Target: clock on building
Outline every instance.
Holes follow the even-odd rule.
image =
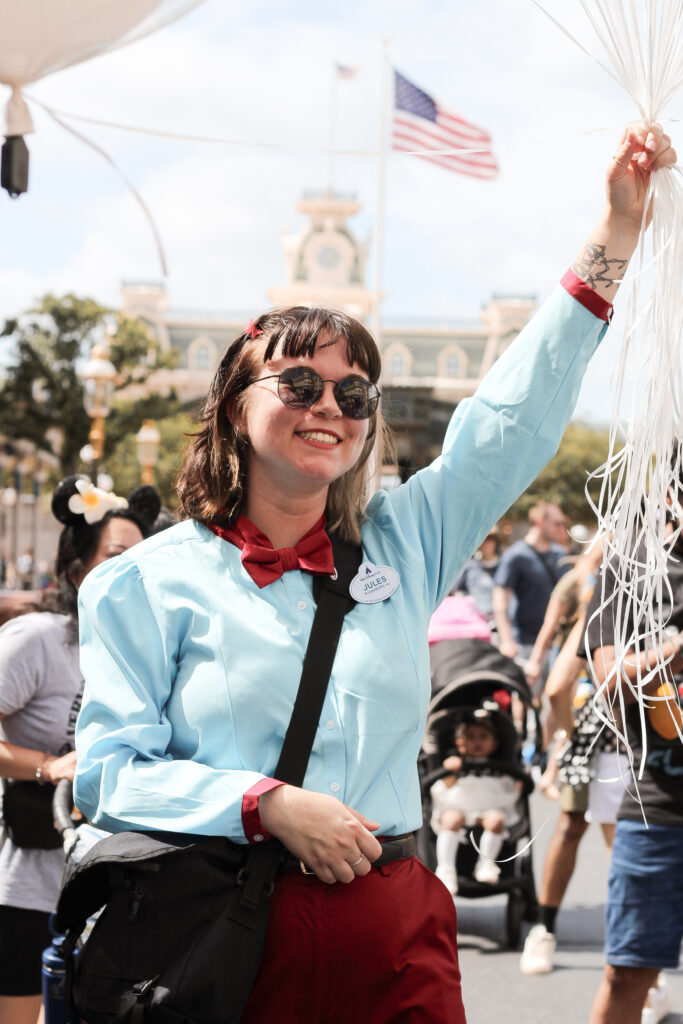
[[[334,270],[338,265],[341,259],[339,249],[331,245],[326,245],[318,250],[317,259],[320,266],[327,270]]]

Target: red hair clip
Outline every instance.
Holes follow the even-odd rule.
[[[251,339],[255,339],[257,337],[262,333],[261,329],[256,327],[253,319],[250,319],[246,328],[245,332]]]

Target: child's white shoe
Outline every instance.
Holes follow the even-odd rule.
[[[437,865],[435,872],[436,875],[446,887],[451,895],[456,895],[458,890],[458,883],[456,870],[454,866],[446,865]]]
[[[496,884],[500,876],[500,868],[494,861],[484,857],[480,857],[475,868],[474,875],[475,880],[481,883],[488,884]]]

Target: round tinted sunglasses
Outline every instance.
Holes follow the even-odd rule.
[[[307,367],[297,366],[288,368],[279,373],[260,378],[249,385],[270,379],[278,379],[277,392],[280,399],[288,408],[301,409],[311,408],[322,397],[325,382],[334,383],[333,393],[339,408],[345,416],[357,420],[368,419],[375,411],[381,394],[372,382],[357,376],[350,376],[338,381],[323,379],[317,372]]]

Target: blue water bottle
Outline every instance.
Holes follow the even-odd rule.
[[[68,1015],[67,1006],[64,992],[66,967],[64,946],[66,941],[65,936],[57,934],[53,929],[53,914],[49,923],[54,936],[51,945],[44,950],[42,956],[42,992],[45,1024],[79,1024],[79,1017],[72,1010],[72,1016]]]
[[[536,745],[534,740],[530,739],[525,742],[522,748],[521,753],[522,760],[530,767],[533,763],[536,752]]]

